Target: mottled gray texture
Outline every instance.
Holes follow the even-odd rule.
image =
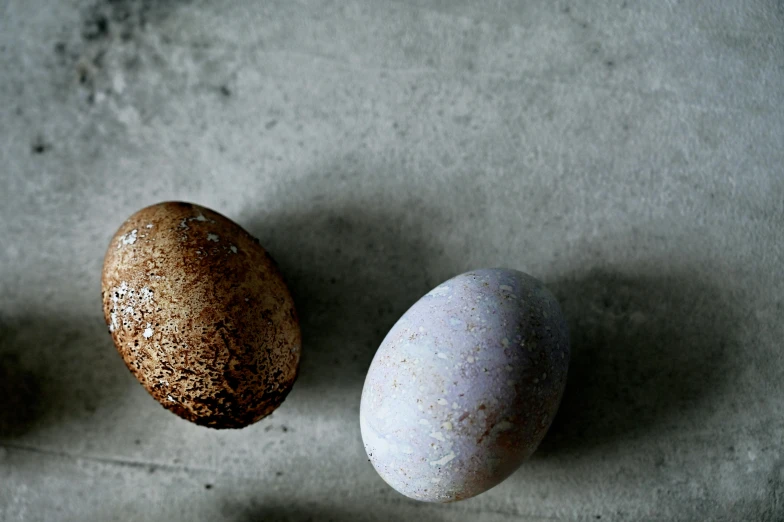
[[[479,269],[455,277],[434,288],[413,305],[390,330],[373,359],[364,384],[360,409],[360,426],[365,449],[373,466],[387,483],[408,497],[429,502],[451,502],[479,495],[507,478],[538,446],[554,419],[566,382],[569,354],[568,328],[556,299],[541,283],[529,275],[511,269]]]
[[[777,0],[695,2],[603,1],[253,1],[7,0],[0,2],[0,414],[0,519],[90,521],[316,519],[421,520],[780,520],[784,511],[784,277],[784,53],[784,10]],[[409,501],[389,488],[366,460],[358,424],[361,389],[373,353],[402,312],[441,281],[480,266],[511,266],[539,277],[555,292],[569,322],[573,348],[568,387],[553,427],[533,457],[508,480],[482,496],[443,507]],[[107,335],[100,304],[100,268],[107,243],[122,220],[140,208],[164,200],[190,200],[217,210],[257,235],[287,278],[302,318],[303,352],[299,379],[281,409],[244,431],[221,433],[191,425],[159,407],[127,371]]]

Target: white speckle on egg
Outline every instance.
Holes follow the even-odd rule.
[[[442,433],[438,432],[433,432],[428,435],[431,437],[442,442],[445,442],[445,439]]]
[[[153,331],[151,323],[147,323],[146,329],[145,330],[143,334],[144,339],[148,339],[153,336]]]
[[[448,359],[448,355],[443,352],[438,352],[437,356],[442,359]]]
[[[451,431],[453,428],[452,423],[450,422],[445,422],[442,424],[442,428],[447,431]]]
[[[232,245],[230,247],[231,252],[235,254],[239,251],[238,250],[236,246]]]
[[[509,430],[513,428],[514,426],[511,422],[507,421],[502,421],[500,422],[494,426],[493,431],[501,432]]]
[[[421,424],[426,426],[430,426],[431,424],[429,420],[425,419],[420,419],[419,424]]]
[[[427,295],[430,296],[434,297],[439,296],[444,296],[448,294],[451,287],[447,286],[439,286],[429,292]]]
[[[143,287],[140,291],[140,297],[143,303],[147,303],[152,302],[153,292],[147,287]]]
[[[448,401],[447,400],[443,398],[439,398],[437,401],[438,404],[441,405],[447,405],[448,403]]]
[[[137,234],[138,230],[134,229],[125,235],[120,237],[120,241],[118,243],[118,249],[124,245],[132,245],[136,242],[137,238]]]
[[[211,233],[208,233],[207,235],[207,239],[208,241],[217,242],[219,241],[219,236],[215,234]]]
[[[167,395],[167,399],[171,402],[176,402],[176,401],[171,395]]]
[[[151,229],[153,228],[153,224],[151,223],[147,224],[146,227],[147,229]]]
[[[450,453],[446,455],[440,459],[435,461],[430,461],[430,465],[433,466],[441,466],[446,464],[453,460],[456,456],[454,452],[450,452]]]

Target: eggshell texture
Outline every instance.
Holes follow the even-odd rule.
[[[391,329],[374,357],[364,384],[360,412],[361,433],[369,459],[382,478],[397,491],[416,500],[447,502],[473,497],[495,486],[511,474],[539,445],[554,417],[565,386],[569,356],[568,329],[557,301],[539,281],[522,272],[504,269],[483,269],[462,274],[440,285],[414,304]]]
[[[186,420],[215,428],[242,428],[268,415],[281,404],[295,381],[300,356],[301,336],[293,300],[274,262],[257,241],[233,221],[209,209],[188,203],[168,202],[148,207],[131,216],[120,228],[111,241],[105,257],[102,278],[102,293],[104,314],[116,347],[129,369],[153,397],[165,407]]]

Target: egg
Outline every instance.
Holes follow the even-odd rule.
[[[525,273],[507,269],[484,269],[467,272],[445,282],[421,298],[399,319],[382,342],[370,366],[361,396],[360,423],[362,437],[369,460],[383,479],[398,492],[420,501],[447,502],[473,497],[497,485],[515,471],[540,443],[554,418],[565,386],[569,356],[568,328],[557,301],[541,282]]]
[[[301,347],[301,334],[293,300],[274,261],[252,236],[233,221],[210,209],[189,203],[165,202],[142,209],[125,221],[111,240],[105,256],[102,275],[102,294],[104,315],[115,345],[126,365],[148,392],[162,405],[179,416],[200,425],[216,428],[242,428],[267,416],[281,404],[289,392],[297,376]]]

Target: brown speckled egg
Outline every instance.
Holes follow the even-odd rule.
[[[125,221],[111,241],[105,257],[102,276],[102,294],[104,314],[116,347],[129,369],[158,402],[181,417],[197,424],[217,428],[242,428],[267,416],[282,403],[296,379],[301,350],[301,335],[293,300],[274,261],[250,234],[231,220],[209,209],[191,203],[165,202],[142,209]]]

